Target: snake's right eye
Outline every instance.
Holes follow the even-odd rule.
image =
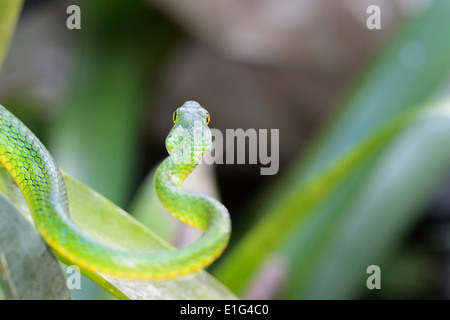
[[[173,122],[176,123],[177,114],[176,110],[173,114]]]

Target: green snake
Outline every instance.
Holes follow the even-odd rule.
[[[203,231],[202,235],[194,242],[176,249],[151,252],[121,249],[104,244],[94,238],[76,224],[70,217],[67,192],[62,176],[50,154],[41,142],[25,125],[0,104],[0,161],[7,169],[22,192],[28,206],[36,228],[50,248],[68,261],[86,270],[122,278],[149,280],[167,279],[193,273],[211,264],[223,251],[227,245],[230,236],[231,224],[227,209],[217,200],[203,195],[185,192],[180,189],[180,185],[194,169],[212,145],[212,136],[209,127],[209,113],[196,102],[188,101],[175,111],[173,116],[174,124],[166,140],[166,145],[169,155],[157,168],[155,176],[155,189],[160,200],[168,212],[181,221]]]

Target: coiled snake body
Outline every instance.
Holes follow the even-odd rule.
[[[154,252],[132,251],[112,247],[96,240],[76,225],[70,218],[66,188],[61,174],[50,154],[43,145],[25,125],[0,104],[0,161],[10,173],[22,192],[30,210],[35,226],[42,237],[53,250],[75,265],[88,270],[123,278],[151,280],[172,278],[191,273],[208,266],[221,254],[228,242],[231,228],[228,211],[220,202],[207,196],[184,192],[179,188],[184,179],[188,176],[211,147],[211,133],[208,127],[209,113],[197,103],[189,100],[174,113],[174,125],[166,140],[166,146],[170,156],[165,159],[158,168],[155,177],[155,187],[160,200],[167,210],[180,220],[203,231],[202,236],[194,242],[178,249]]]

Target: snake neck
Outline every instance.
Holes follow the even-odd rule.
[[[203,220],[200,224],[198,219],[193,219],[192,216],[195,211],[197,198],[200,195],[194,195],[183,191],[180,187],[183,182],[186,178],[195,168],[197,164],[178,164],[172,161],[171,157],[167,157],[160,165],[157,170],[155,176],[155,190],[159,199],[168,212],[172,214],[176,218],[187,224],[203,230],[208,229],[208,222]]]
[[[164,179],[166,184],[172,184],[174,187],[179,188],[192,171],[197,167],[197,164],[193,163],[178,164],[173,161],[171,157],[168,157],[163,163],[165,169],[164,175],[165,175]]]

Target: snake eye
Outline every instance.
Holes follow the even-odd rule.
[[[206,125],[208,125],[210,121],[210,115],[207,111],[206,116]]]
[[[173,122],[176,123],[177,116],[177,112],[176,111],[173,113],[173,117],[171,118],[173,118]]]

